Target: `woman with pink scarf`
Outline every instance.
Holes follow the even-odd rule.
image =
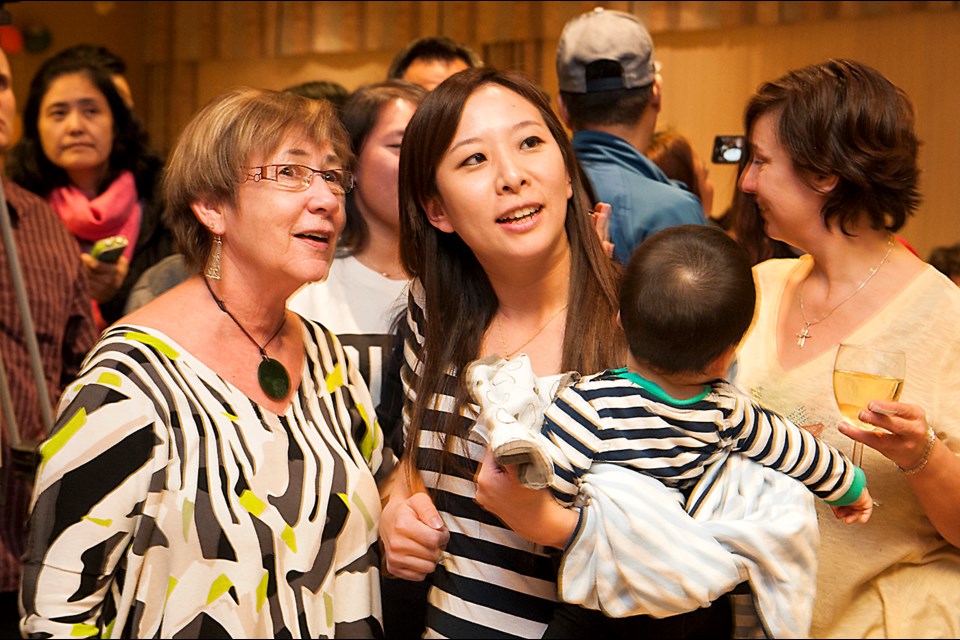
[[[81,246],[94,308],[100,330],[120,318],[131,287],[144,270],[173,251],[172,236],[162,223],[158,188],[164,162],[148,149],[146,131],[119,94],[109,71],[100,61],[84,54],[83,47],[69,47],[47,59],[33,77],[23,115],[23,134],[7,163],[12,180],[47,199]],[[117,263],[101,262],[88,253],[97,240],[122,235],[129,243]]]

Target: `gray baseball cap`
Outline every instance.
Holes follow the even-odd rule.
[[[587,93],[649,86],[654,80],[658,67],[653,58],[653,42],[645,26],[634,16],[625,12],[598,8],[571,19],[564,27],[559,40],[556,62],[559,90],[572,93]],[[587,65],[598,61],[610,61],[620,64],[620,75],[587,80],[586,72]]]

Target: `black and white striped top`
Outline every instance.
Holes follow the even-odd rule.
[[[417,458],[418,471],[450,533],[443,562],[433,574],[426,617],[426,637],[471,638],[507,637],[540,638],[557,603],[556,567],[543,548],[521,538],[475,502],[474,475],[484,454],[485,447],[467,439],[476,417],[475,407],[468,407],[462,412],[460,432],[446,444],[457,456],[457,463],[441,470],[440,459],[443,448],[439,417],[453,410],[458,371],[451,371],[444,378],[442,388],[433,390],[435,410],[428,412],[421,427]],[[424,311],[416,299],[419,283],[415,283],[408,308],[403,369],[404,389],[409,410],[421,365],[419,355],[423,340]],[[409,429],[409,411],[405,410],[405,429]]]

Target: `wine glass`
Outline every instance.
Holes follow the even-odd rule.
[[[880,349],[861,345],[849,344],[840,344],[836,355],[833,372],[833,386],[836,402],[845,421],[851,425],[866,430],[883,430],[875,426],[861,422],[858,418],[860,411],[866,408],[871,401],[878,400],[898,401],[902,391],[905,372],[905,353],[901,351]],[[854,464],[860,467],[862,459],[862,443],[855,441],[852,456]]]

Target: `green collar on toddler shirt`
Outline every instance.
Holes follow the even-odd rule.
[[[696,403],[702,401],[710,392],[712,388],[708,385],[704,385],[704,389],[702,393],[689,399],[681,400],[672,397],[657,384],[640,376],[639,374],[629,371],[627,367],[611,370],[611,372],[616,376],[627,380],[648,391],[664,402],[677,406],[684,406]]]

